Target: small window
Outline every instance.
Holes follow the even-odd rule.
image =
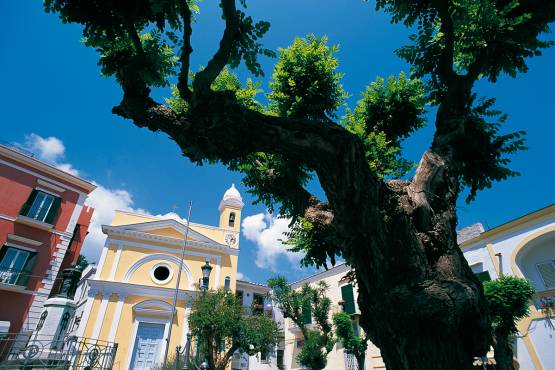
[[[283,370],[284,368],[284,350],[282,349],[278,349],[277,352],[277,365],[278,369]]]
[[[172,273],[170,268],[167,264],[163,263],[161,263],[154,266],[151,271],[151,276],[153,281],[159,284],[163,284],[168,282],[171,278],[172,277]]]
[[[357,313],[356,312],[356,308],[354,299],[354,295],[353,288],[352,284],[348,284],[341,287],[342,300],[344,301],[343,309],[346,313],[351,314]]]
[[[491,277],[488,271],[483,271],[481,272],[475,273],[475,275],[478,279],[479,280],[483,283],[491,280]]]
[[[27,283],[32,267],[28,264],[32,260],[31,256],[37,254],[28,251],[10,247],[4,247],[0,253],[0,283],[15,285],[24,285],[23,282]]]
[[[242,304],[243,302],[243,291],[239,290],[236,291],[236,296],[240,303]]]
[[[227,292],[230,288],[230,278],[231,277],[227,276],[224,281],[224,288]]]
[[[547,261],[540,263],[536,265],[538,271],[543,281],[546,288],[555,288],[555,260]]]
[[[253,314],[262,314],[264,309],[264,298],[262,295],[254,293],[253,296]]]
[[[234,227],[235,221],[235,216],[236,218],[235,212],[231,212],[229,216],[229,220],[228,225],[230,227]]]
[[[22,208],[20,214],[35,220],[52,224],[58,212],[61,202],[60,198],[50,194],[34,189],[31,193],[28,199]]]
[[[311,306],[310,301],[307,300],[303,302],[302,307],[302,316],[303,324],[307,325],[312,323],[312,315],[311,310],[312,310]]]

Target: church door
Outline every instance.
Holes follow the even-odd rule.
[[[152,370],[156,368],[159,355],[162,349],[162,345],[165,326],[162,324],[143,322],[139,322],[136,338],[133,351],[133,356],[131,362],[131,370]]]

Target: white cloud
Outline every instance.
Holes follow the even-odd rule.
[[[115,210],[120,210],[139,213],[147,213],[143,210],[133,208],[133,200],[132,196],[127,190],[119,189],[109,189],[97,183],[94,184],[98,186],[89,196],[86,201],[86,204],[95,208],[89,229],[89,233],[86,237],[82,252],[89,260],[94,261],[98,260],[106,238],[101,229],[101,225],[110,225],[114,214]]]
[[[25,136],[25,140],[22,146],[34,153],[39,159],[50,163],[62,170],[77,176],[80,173],[71,164],[61,162],[65,157],[65,144],[59,139],[52,136],[45,138],[32,132],[31,134]]]
[[[273,271],[277,271],[277,263],[280,256],[284,256],[293,266],[298,267],[302,254],[299,252],[294,252],[288,251],[289,246],[283,244],[282,240],[286,240],[284,233],[289,231],[289,227],[290,219],[284,218],[276,218],[269,214],[260,213],[250,216],[244,218],[242,225],[243,235],[249,240],[255,242],[257,249],[255,264],[261,268],[269,268]]]
[[[250,278],[246,275],[243,273],[239,271],[237,273],[237,280],[250,281]]]
[[[88,197],[86,204],[95,208],[88,234],[83,247],[82,252],[90,261],[98,261],[100,254],[105,242],[106,236],[101,230],[102,225],[107,225],[111,224],[115,211],[118,210],[147,215],[153,215],[148,211],[141,208],[135,208],[132,194],[126,190],[122,189],[109,189],[99,184],[95,183],[97,187]],[[170,212],[165,214],[159,214],[153,217],[157,217],[173,219],[186,224],[186,219],[181,218],[176,212]]]
[[[116,209],[119,210],[142,214],[151,215],[147,210],[139,208],[135,208],[132,194],[128,191],[124,189],[109,189],[100,184],[94,182],[97,187],[89,196],[85,203],[95,209],[88,231],[89,231],[82,249],[82,253],[92,262],[97,262],[101,253],[106,238],[101,229],[102,225],[110,225]],[[34,153],[40,159],[51,163],[62,170],[78,175],[79,171],[70,164],[62,162],[65,157],[65,145],[61,140],[55,137],[50,137],[44,138],[39,135],[33,133],[25,136],[25,141],[23,145],[19,144]],[[173,211],[168,213],[155,216],[174,219],[181,222],[186,221]]]

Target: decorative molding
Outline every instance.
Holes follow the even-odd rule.
[[[123,278],[123,282],[127,283],[135,271],[141,266],[150,261],[156,260],[160,260],[169,261],[175,263],[178,267],[181,262],[180,258],[171,255],[158,253],[158,254],[149,255],[142,258],[137,261],[132,265],[130,267]],[[188,283],[188,288],[191,289],[194,285],[193,276],[191,270],[183,260],[182,271],[186,272]]]
[[[127,214],[127,215],[144,217],[147,218],[155,220],[167,220],[167,218],[166,217],[154,216],[147,215],[138,213],[120,210],[117,210],[118,213]],[[191,222],[190,225],[192,227],[198,227],[219,231],[225,231],[229,229],[219,227],[217,226],[207,225]]]
[[[108,279],[113,281],[114,280],[117,269],[121,255],[121,254],[123,247],[123,243],[122,241],[118,241],[117,246],[115,257],[112,266],[109,278]]]
[[[161,220],[151,221],[132,224],[120,225],[111,227],[125,230],[144,231],[158,230],[164,228],[171,228],[179,232],[183,233],[183,238],[187,231],[187,226],[180,222],[174,219],[163,219]],[[193,229],[189,227],[189,237],[197,241],[213,244],[213,243],[218,244],[216,241]],[[183,239],[182,237],[177,239]]]
[[[61,197],[60,193],[54,191],[50,189],[41,187],[40,186],[36,186],[34,189],[50,195],[56,197]]]
[[[536,239],[547,234],[555,232],[555,224],[545,227],[532,233],[525,238],[513,249],[510,262],[514,275],[518,277],[525,278],[524,275],[518,266],[517,261],[518,256],[521,251],[531,242]]]
[[[103,232],[108,235],[108,237],[112,239],[116,236],[127,238],[137,239],[142,241],[157,242],[182,247],[185,243],[184,239],[145,233],[133,230],[120,229],[112,226],[103,225],[102,228]],[[187,240],[186,246],[192,247],[207,251],[215,252],[219,252],[231,255],[239,255],[239,249],[231,248],[223,244],[215,243],[204,243],[199,241]],[[152,246],[158,249],[160,246]]]
[[[19,215],[15,218],[15,222],[18,222],[44,230],[48,231],[52,231],[54,226],[50,224],[40,221],[34,219],[26,216],[20,215]]]
[[[0,214],[0,219],[6,220],[9,221],[13,222],[17,219],[15,217],[7,216],[9,215]]]
[[[37,251],[36,249],[32,248],[31,248],[24,246],[11,242],[7,241],[5,245],[19,249],[20,249],[31,252],[36,253]]]
[[[555,203],[533,212],[512,220],[486,231],[482,232],[479,236],[465,241],[458,246],[462,249],[467,249],[475,246],[479,242],[490,242],[511,233],[533,225],[548,221],[553,220],[555,216]]]
[[[214,283],[214,287],[217,288],[220,282],[220,277],[221,265],[222,257],[219,255],[186,250],[185,255],[201,257],[205,259],[216,259],[216,266]],[[141,243],[123,241],[124,246],[149,249],[154,250],[158,252],[164,252],[177,254],[180,252],[174,248],[170,248]]]
[[[46,181],[39,178],[37,180],[38,184],[53,190],[59,193],[61,193],[65,192],[66,189],[62,187],[55,185],[47,181]]]
[[[7,239],[25,243],[30,245],[33,246],[39,246],[43,244],[43,242],[37,241],[32,239],[17,235],[13,234],[7,234]]]
[[[91,279],[89,282],[91,288],[89,292],[89,297],[95,297],[90,293],[100,291],[111,294],[142,296],[149,296],[159,298],[173,298],[175,293],[175,288],[148,286],[124,282],[118,282],[112,281]],[[185,300],[192,300],[196,298],[197,292],[192,290],[179,289],[178,299]]]

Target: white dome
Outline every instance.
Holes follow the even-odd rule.
[[[223,200],[231,199],[233,198],[242,201],[242,198],[239,192],[236,188],[234,184],[232,184],[230,188],[226,190],[225,194],[224,192]]]
[[[232,207],[242,209],[244,205],[241,195],[234,185],[233,183],[230,188],[226,190],[220,203],[219,207],[220,213],[224,207]]]

